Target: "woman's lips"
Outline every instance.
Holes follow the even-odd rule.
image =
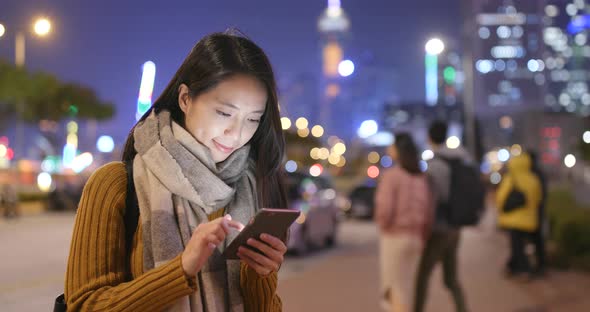
[[[212,140],[217,149],[224,153],[230,154],[228,153],[230,153],[234,150],[233,149],[232,147],[228,147],[215,141],[216,140]]]

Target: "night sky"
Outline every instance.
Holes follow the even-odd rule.
[[[114,136],[118,142],[123,140],[133,123],[141,75],[141,65],[148,60],[154,61],[157,67],[154,100],[163,89],[193,45],[204,35],[231,27],[237,27],[262,47],[268,54],[273,64],[279,84],[303,72],[316,72],[320,65],[318,46],[317,20],[328,1],[312,0],[172,1],[107,0],[95,1],[66,0],[60,1],[0,0],[0,21],[8,30],[0,40],[0,57],[14,61],[14,27],[28,28],[35,16],[44,15],[52,20],[52,34],[47,38],[27,37],[26,66],[31,69],[49,71],[65,81],[76,81],[94,88],[102,99],[115,102],[118,114],[110,121],[101,124],[100,132]],[[395,86],[399,98],[405,100],[423,99],[424,87],[423,68],[423,48],[425,40],[434,35],[440,36],[445,40],[459,44],[461,14],[458,0],[421,0],[405,1],[383,0],[342,0],[342,6],[352,22],[351,42],[355,51],[372,53],[379,63],[396,68],[400,86]]]

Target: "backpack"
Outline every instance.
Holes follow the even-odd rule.
[[[450,186],[449,197],[446,203],[441,203],[437,209],[442,209],[441,214],[449,225],[458,227],[463,226],[469,226],[478,224],[484,208],[485,187],[481,180],[477,166],[467,163],[460,158],[454,158],[436,157],[442,160],[449,166],[450,174]]]
[[[126,250],[127,252],[126,259],[129,259],[131,251],[130,247],[133,241],[133,237],[137,228],[139,216],[139,208],[133,180],[133,161],[124,161],[127,173],[127,186],[126,203],[124,217]],[[53,312],[66,312],[67,310],[64,294],[63,293],[55,299]]]

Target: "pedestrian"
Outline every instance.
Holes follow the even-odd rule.
[[[525,242],[539,228],[539,208],[542,197],[542,189],[540,180],[531,170],[532,167],[530,155],[523,153],[510,159],[507,165],[507,172],[502,179],[496,194],[496,204],[498,211],[498,223],[500,227],[508,231],[510,239],[510,256],[507,262],[505,270],[508,277],[517,277],[528,280],[533,272],[530,264],[528,258],[525,253]]]
[[[451,169],[449,163],[444,159],[456,159],[463,162],[471,162],[470,155],[461,147],[450,149],[446,145],[448,125],[442,121],[434,121],[428,129],[428,139],[434,156],[428,163],[427,175],[431,185],[434,196],[435,215],[431,234],[426,243],[421,259],[417,276],[414,311],[419,312],[423,311],[426,302],[429,279],[434,268],[437,263],[442,263],[444,284],[451,294],[456,307],[456,311],[462,312],[467,311],[466,304],[458,276],[457,257],[460,235],[460,227],[453,225],[448,218],[448,203],[452,192],[458,192],[462,190],[451,190]]]
[[[533,233],[531,239],[535,247],[535,255],[536,263],[532,274],[537,277],[541,277],[545,275],[546,269],[546,260],[545,237],[547,226],[546,211],[545,213],[548,187],[546,176],[542,169],[538,159],[538,155],[535,151],[529,150],[529,155],[531,159],[532,166],[531,167],[532,172],[536,175],[539,180],[541,187],[541,198],[538,210],[538,224],[537,228]]]
[[[4,211],[3,213],[5,218],[15,218],[19,216],[19,210],[18,204],[19,204],[17,188],[14,182],[18,180],[18,172],[11,170],[7,170],[7,177],[8,175],[7,181],[3,181],[0,185],[0,207],[2,207]]]
[[[375,198],[376,207],[374,219],[379,228],[380,237],[381,301],[384,308],[389,311],[403,312],[412,310],[417,269],[421,253],[430,228],[432,213],[432,197],[426,177],[420,169],[417,148],[411,136],[405,132],[395,135],[395,143],[390,147],[389,152],[396,165],[385,171],[377,187]]]
[[[125,246],[123,217],[125,208],[127,173],[124,163],[114,162],[97,169],[85,186],[76,217],[66,275],[65,294],[68,310],[95,311],[280,311],[283,305],[277,294],[277,273],[287,249],[285,243],[275,237],[262,235],[259,239],[252,239],[247,243],[263,252],[259,254],[247,248],[240,248],[240,260],[226,260],[221,253],[238,232],[261,207],[286,208],[286,198],[281,178],[281,165],[285,145],[281,127],[275,80],[269,60],[261,48],[241,35],[227,32],[207,35],[195,45],[161,95],[133,128],[127,140],[123,156],[124,162],[133,161],[132,175],[139,207],[139,220],[131,246]]]

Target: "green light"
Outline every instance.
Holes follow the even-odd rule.
[[[74,105],[70,105],[69,108],[69,113],[71,117],[72,115],[72,117],[77,115],[78,113],[78,107]]]
[[[444,69],[443,74],[444,79],[447,84],[453,84],[455,81],[456,76],[456,72],[454,68],[450,66],[449,66]]]

